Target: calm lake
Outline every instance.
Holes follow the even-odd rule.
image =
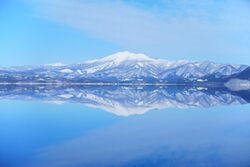
[[[223,89],[210,91],[204,88],[179,88],[113,88],[58,88],[38,87],[34,88],[20,87],[0,87],[0,167],[7,167],[218,167],[250,167],[250,116],[249,91],[239,92],[231,92]]]

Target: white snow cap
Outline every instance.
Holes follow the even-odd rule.
[[[66,65],[60,62],[52,64],[46,64],[46,66],[52,66],[57,67],[64,66]]]
[[[113,62],[119,63],[127,60],[140,61],[150,61],[154,60],[143,54],[133,53],[126,51],[122,52],[119,52],[109,56],[105,57],[100,60],[105,61],[115,61]]]

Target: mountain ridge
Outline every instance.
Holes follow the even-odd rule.
[[[179,83],[202,82],[226,82],[233,78],[241,77],[238,79],[244,79],[240,73],[244,73],[244,78],[249,79],[250,77],[249,66],[245,65],[219,64],[207,61],[203,62],[185,61],[187,60],[175,61],[169,61],[161,59],[154,59],[142,54],[138,54],[127,52],[119,52],[112,55],[99,59],[83,62],[84,63],[66,65],[60,63],[37,66],[12,67],[10,68],[0,68],[0,83],[29,83],[33,82],[38,83],[57,83],[61,82],[66,83]]]

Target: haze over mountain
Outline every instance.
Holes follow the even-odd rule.
[[[36,66],[17,67],[5,68],[0,68],[0,82],[3,83],[74,83],[127,83],[131,84],[138,83],[170,83],[211,82],[227,82],[232,78],[247,80],[250,78],[250,67],[246,65],[222,64],[218,64],[211,62],[198,62],[182,60],[180,61],[170,61],[159,59],[154,59],[142,54],[138,54],[127,52],[118,52],[118,53],[105,57],[101,59],[88,61],[76,64],[67,65],[59,63]]]

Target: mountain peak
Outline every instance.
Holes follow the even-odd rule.
[[[60,62],[52,64],[47,64],[44,66],[48,66],[59,67],[64,66],[66,65]]]
[[[143,54],[135,53],[133,53],[126,51],[123,52],[118,52],[109,56],[103,58],[100,60],[107,61],[114,61],[118,63],[128,60],[137,61],[147,61],[154,60],[152,59],[147,56]]]

